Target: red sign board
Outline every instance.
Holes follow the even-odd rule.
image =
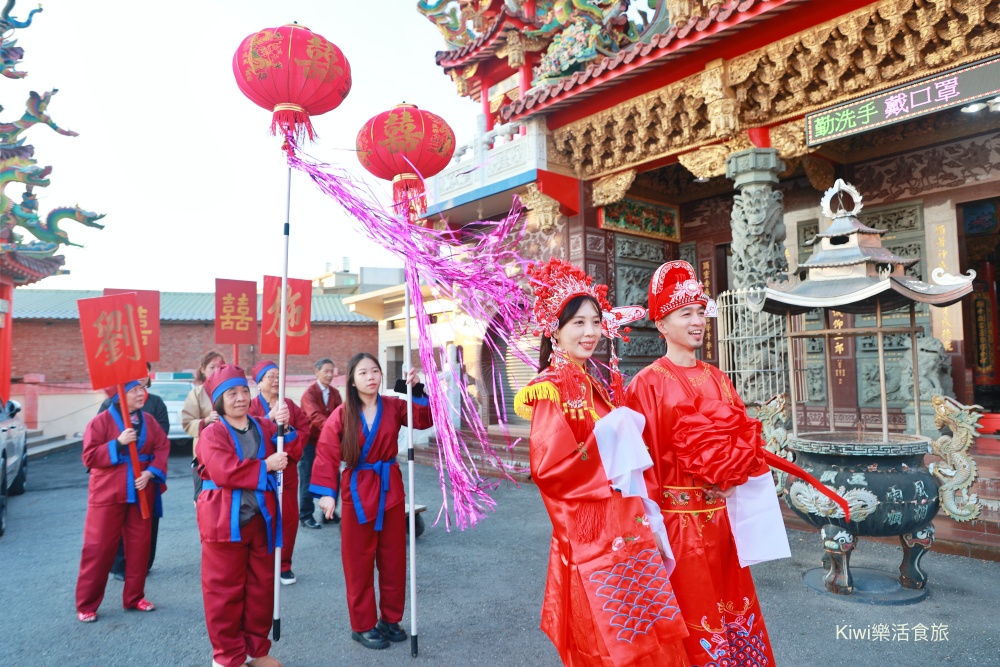
[[[286,355],[308,355],[310,351],[310,329],[312,284],[310,280],[288,278],[288,285],[286,309],[287,315],[286,328],[287,334]],[[276,354],[280,352],[280,297],[281,277],[264,276],[262,325],[261,330],[261,346],[260,350],[262,354]]]
[[[257,286],[255,282],[223,279],[217,278],[215,296],[215,343],[220,344],[255,344],[257,340]]]
[[[146,360],[150,362],[158,362],[160,355],[160,295],[159,291],[145,290],[115,289],[105,288],[103,292],[105,296],[119,294],[132,293],[136,294],[138,306],[136,313],[137,322],[139,333],[145,353]]]
[[[147,375],[146,359],[142,345],[138,318],[139,302],[135,293],[124,293],[108,296],[77,300],[87,364],[93,389],[99,389],[129,382]]]

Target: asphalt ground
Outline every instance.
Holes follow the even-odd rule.
[[[289,667],[312,667],[422,664],[437,666],[494,665],[559,666],[556,652],[538,626],[545,577],[550,524],[534,485],[503,485],[495,491],[497,511],[472,530],[447,532],[442,524],[430,526],[442,502],[435,469],[417,466],[417,502],[428,505],[426,532],[417,540],[420,654],[412,659],[407,641],[380,652],[364,649],[350,639],[340,555],[340,529],[300,530],[293,567],[299,582],[282,588],[282,638],[271,652]],[[76,449],[32,460],[28,493],[10,499],[9,530],[0,541],[0,666],[208,666],[211,662],[200,591],[200,550],[186,457],[170,458],[171,490],[165,495],[155,567],[147,580],[146,594],[158,606],[154,613],[124,612],[120,607],[121,583],[111,579],[96,624],[80,624],[73,603],[86,505],[86,476]],[[797,667],[828,665],[999,665],[1000,566],[996,563],[930,553],[922,561],[930,579],[930,596],[909,606],[873,606],[817,593],[802,584],[802,573],[820,564],[821,550],[818,534],[789,531],[793,558],[753,567],[759,595],[779,665]],[[862,540],[851,565],[895,572],[899,564],[900,548]],[[403,627],[409,628],[409,603]]]

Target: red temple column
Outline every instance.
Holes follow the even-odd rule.
[[[11,384],[12,364],[12,322],[14,287],[13,280],[6,276],[0,276],[0,299],[7,302],[7,312],[2,314],[2,330],[0,330],[0,395],[5,400],[9,400]]]

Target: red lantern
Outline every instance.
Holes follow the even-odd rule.
[[[447,166],[455,152],[455,138],[452,129],[441,117],[410,104],[400,104],[389,111],[383,112],[370,119],[359,132],[356,144],[359,162],[376,177],[393,181],[393,197],[398,211],[406,213],[412,223],[427,210],[423,179],[434,176]]]
[[[340,105],[350,91],[352,81],[349,63],[339,48],[318,34],[296,23],[275,28],[265,28],[245,38],[233,57],[233,70],[240,90],[254,103],[273,112],[271,128],[272,134],[292,135],[299,143],[307,136],[311,141],[315,136],[310,117],[328,112]]]

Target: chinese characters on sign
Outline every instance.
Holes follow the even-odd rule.
[[[257,340],[257,287],[255,282],[238,280],[216,279],[215,306],[215,343],[220,344],[254,344]]]
[[[93,388],[100,389],[128,382],[147,375],[146,359],[142,345],[137,315],[139,308],[136,293],[124,293],[109,296],[77,300],[86,358]]]
[[[151,290],[135,290],[106,288],[103,292],[104,296],[128,293],[135,293],[138,305],[136,312],[138,331],[147,361],[152,362],[158,361],[160,356],[160,292]]]
[[[927,79],[856,100],[846,104],[806,115],[806,133],[807,145],[812,146],[873,129],[1000,94],[1000,59],[994,59],[940,74]]]
[[[312,285],[310,280],[288,278],[288,285],[286,311],[286,354],[292,355],[296,354],[305,355],[309,354],[310,342],[311,301]],[[264,276],[263,309],[261,328],[261,354],[275,354],[280,352],[280,297],[281,277]]]
[[[704,344],[704,359],[709,360],[715,360],[715,355],[713,345],[713,321],[710,317],[705,319]],[[711,260],[704,260],[700,261],[701,277],[706,294],[712,294],[712,283],[711,279],[712,275],[711,264]]]
[[[908,623],[876,623],[861,627],[855,627],[851,625],[835,625],[835,636],[837,640],[844,640],[914,642],[940,642],[949,641],[948,633],[949,629],[948,624],[931,624],[930,626],[920,623],[912,625]]]
[[[951,307],[940,308],[940,334],[938,337],[947,352],[953,351],[953,327],[951,319]],[[947,261],[948,255],[946,245],[946,225],[940,224],[935,226],[935,243],[934,247],[936,251],[937,267],[944,271],[948,270]]]

